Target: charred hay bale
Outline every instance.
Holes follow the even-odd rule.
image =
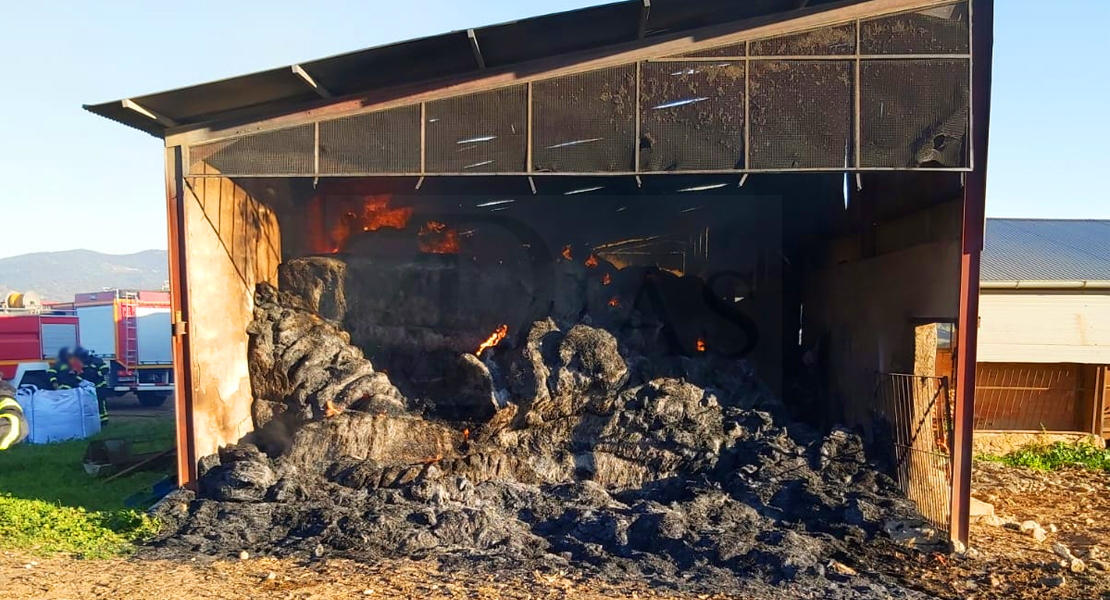
[[[489,367],[473,354],[463,353],[451,364],[446,376],[452,383],[453,389],[449,397],[443,398],[436,402],[436,414],[441,417],[456,421],[487,422],[496,414],[502,404]]]
[[[351,458],[362,461],[370,460],[383,465],[414,465],[432,462],[457,453],[457,448],[463,441],[462,432],[449,427],[442,423],[429,421],[413,416],[348,412],[325,420],[305,424],[296,431],[289,452],[282,459],[282,467],[308,473],[322,474],[329,465],[341,459]]]
[[[205,497],[217,500],[243,502],[258,501],[263,499],[270,487],[276,483],[277,478],[269,458],[256,447],[250,444],[222,447],[219,454],[219,464],[207,470],[200,482],[200,494]]]
[[[344,261],[330,257],[304,257],[283,262],[278,269],[279,289],[301,297],[309,308],[324,318],[333,321],[343,321],[347,311],[346,287],[347,265]]]
[[[558,350],[558,362],[552,373],[554,377],[553,388],[554,395],[563,396],[610,395],[618,391],[628,379],[628,368],[620,353],[616,338],[608,331],[580,324],[573,327],[560,342]]]
[[[248,329],[249,337],[248,355],[253,392],[256,398],[267,401],[286,403],[291,410],[305,420],[322,419],[328,412],[329,406],[340,409],[351,407],[369,411],[400,412],[404,407],[404,398],[384,374],[375,372],[370,361],[363,356],[361,350],[351,345],[349,336],[343,330],[306,308],[303,300],[262,283],[256,292],[255,319]]]
[[[550,393],[548,381],[551,372],[546,363],[554,361],[558,346],[562,339],[562,335],[554,321],[549,318],[533,324],[511,359],[509,371],[509,382],[514,399],[519,403],[520,409],[518,419],[522,422],[529,417],[532,407],[537,403],[544,402],[550,399]],[[543,420],[538,413],[530,416],[535,423]]]

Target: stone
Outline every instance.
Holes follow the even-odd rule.
[[[1002,527],[1008,524],[1006,521],[1000,517],[996,515],[990,515],[983,518],[980,522],[985,525],[993,527]]]
[[[1033,538],[1038,542],[1042,542],[1046,541],[1047,537],[1047,532],[1042,528],[1037,527],[1032,533]]]
[[[990,504],[982,501],[974,497],[970,497],[969,516],[970,522],[980,522],[986,519],[995,517],[994,507]]]
[[[1026,520],[1019,524],[1020,531],[1023,533],[1032,534],[1032,532],[1041,527],[1039,525],[1036,521],[1030,520]]]
[[[1087,567],[1085,562],[1081,559],[1077,558],[1071,558],[1069,566],[1069,570],[1074,573],[1081,573],[1085,572]]]
[[[244,561],[249,559],[250,557],[250,553],[245,550],[244,550],[239,553],[239,559]]]
[[[1057,588],[1066,586],[1067,582],[1066,578],[1062,575],[1057,576],[1053,576],[1042,579],[1042,583],[1048,587]]]
[[[1053,543],[1051,548],[1054,554],[1063,559],[1067,560],[1071,560],[1075,558],[1072,553],[1067,547],[1057,541],[1056,543]]]

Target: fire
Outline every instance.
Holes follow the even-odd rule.
[[[618,297],[617,296],[613,296],[608,302],[608,306],[613,307],[619,307],[620,305],[620,301]]]
[[[480,356],[483,351],[497,345],[506,337],[508,330],[507,324],[502,324],[483,342],[481,344],[475,353],[476,356]]]
[[[569,261],[573,259],[571,251],[571,246],[569,245],[565,245],[562,251],[562,256],[564,259]]]
[[[457,230],[437,221],[429,221],[421,227],[418,233],[418,242],[420,250],[425,253],[438,254],[458,254],[460,250]]]
[[[698,338],[696,342],[696,352],[702,353],[707,350],[707,346],[706,342],[704,338]]]
[[[611,277],[609,273],[604,273],[602,277],[602,284],[608,286],[606,285],[610,285],[611,281]]]
[[[464,428],[463,433],[463,441],[465,442],[469,441],[470,433],[468,428]]]
[[[413,207],[389,208],[390,196],[366,196],[357,201],[347,200],[338,205],[344,212],[335,220],[328,234],[333,246],[333,253],[338,253],[348,242],[353,232],[371,232],[384,228],[405,229],[413,213]]]
[[[592,254],[586,259],[584,263],[587,268],[596,268],[599,264],[596,256]]]
[[[343,412],[343,410],[335,406],[332,401],[326,401],[326,410],[325,417],[330,418],[335,417]]]

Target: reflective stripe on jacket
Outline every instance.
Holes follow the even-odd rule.
[[[0,396],[0,451],[5,450],[24,439],[28,435],[28,430],[21,407],[12,397]]]

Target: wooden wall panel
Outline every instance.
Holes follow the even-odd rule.
[[[188,242],[190,313],[186,318],[191,339],[193,389],[194,435],[198,457],[212,454],[218,447],[237,441],[251,430],[250,406],[253,400],[247,366],[247,339],[246,328],[253,316],[253,296],[256,285],[264,281],[276,284],[280,252],[280,230],[275,213],[229,179],[185,179],[185,232]]]
[[[982,362],[1033,363],[1061,363],[1110,364],[1110,293],[984,292],[981,297],[978,359]]]

